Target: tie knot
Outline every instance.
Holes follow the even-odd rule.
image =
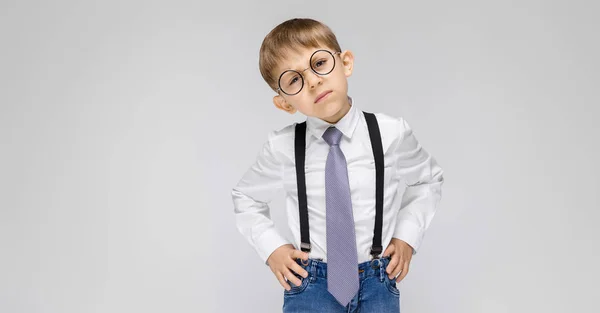
[[[330,127],[323,133],[323,138],[330,146],[335,145],[339,145],[342,135],[341,131],[335,127]]]

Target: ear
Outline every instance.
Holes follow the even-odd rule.
[[[354,61],[354,56],[353,54],[350,50],[346,50],[340,54],[340,57],[342,61],[342,65],[344,70],[344,73],[346,77],[350,77],[352,73]]]
[[[278,95],[277,95],[273,97],[273,102],[275,106],[279,109],[289,113],[293,115],[296,111],[296,108],[289,104],[282,96]]]

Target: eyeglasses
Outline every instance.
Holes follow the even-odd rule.
[[[310,56],[310,67],[307,68],[301,71],[291,70],[286,70],[279,76],[277,92],[281,91],[287,95],[294,95],[299,93],[302,89],[304,85],[304,78],[302,74],[305,71],[310,68],[315,74],[323,76],[332,72],[335,67],[335,61],[334,54],[339,54],[342,52],[336,52],[332,53],[327,50],[317,50]]]

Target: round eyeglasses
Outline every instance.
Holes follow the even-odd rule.
[[[332,53],[327,50],[317,50],[310,56],[310,67],[307,68],[301,71],[291,70],[286,70],[279,76],[277,92],[281,91],[287,95],[294,95],[299,93],[302,89],[304,85],[304,78],[302,74],[305,71],[310,68],[315,74],[323,76],[332,72],[335,66],[335,61],[334,54],[338,54],[342,52],[336,52]]]

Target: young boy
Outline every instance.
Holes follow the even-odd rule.
[[[384,114],[361,111],[348,93],[347,78],[352,74],[354,58],[351,50],[342,51],[333,32],[325,25],[315,20],[298,18],[286,21],[274,28],[265,38],[260,49],[259,64],[261,75],[276,94],[273,99],[274,107],[291,114],[299,111],[307,117],[305,122],[292,124],[270,133],[255,162],[236,185],[232,192],[237,227],[269,267],[284,288],[283,312],[399,312],[399,291],[396,284],[406,276],[412,256],[416,253],[431,222],[441,197],[443,172],[433,157],[420,146],[406,120]],[[268,204],[279,187],[285,188],[288,223],[293,235],[291,242],[278,233],[270,217]]]

